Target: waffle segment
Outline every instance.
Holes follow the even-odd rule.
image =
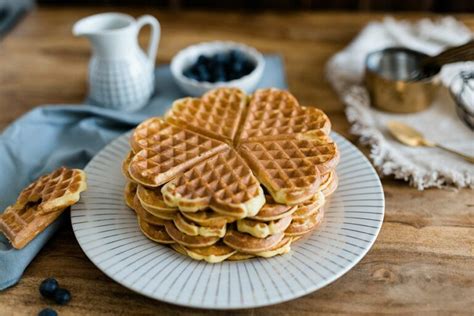
[[[254,215],[258,212],[265,202],[263,191],[259,183],[243,160],[237,155],[235,151],[230,149],[214,156],[196,165],[185,173],[169,182],[163,187],[162,192],[166,203],[171,206],[176,206],[183,212],[195,212],[205,209],[209,207],[217,212],[222,214],[240,218]]]
[[[141,124],[133,134],[131,142],[135,149],[135,154],[131,160],[128,170],[131,178],[136,182],[143,185],[153,187],[157,187],[167,182],[181,172],[185,171],[197,163],[206,159],[215,154],[228,148],[227,145],[219,141],[171,125],[157,118],[158,119],[151,119]],[[151,126],[148,130],[144,126]]]
[[[171,109],[166,116],[166,120],[171,123],[176,125],[228,143],[232,142],[235,136],[242,113],[246,105],[247,97],[241,89],[233,88],[224,88],[222,89],[212,90],[202,96],[202,98],[185,98],[177,100],[173,104]]]

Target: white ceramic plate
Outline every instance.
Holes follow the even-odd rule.
[[[120,167],[123,158],[129,150],[128,134],[123,135],[110,144],[91,160],[86,169],[89,189],[82,194],[81,201],[74,206],[71,213],[72,225],[79,244],[93,263],[113,280],[134,291],[155,299],[175,304],[200,308],[226,309],[247,308],[276,304],[299,297],[317,290],[329,284],[350,270],[367,252],[373,244],[379,232],[384,216],[384,200],[383,189],[378,176],[371,165],[358,149],[342,137],[332,133],[341,153],[341,161],[337,169],[339,187],[328,203],[323,223],[311,236],[292,245],[292,250],[289,254],[268,259],[259,258],[243,261],[214,264],[193,260],[177,253],[173,250],[150,241],[139,231],[135,214],[124,205],[122,194],[125,182]]]

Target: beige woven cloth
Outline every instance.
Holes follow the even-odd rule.
[[[347,106],[346,111],[347,118],[352,125],[351,132],[359,136],[362,143],[370,146],[370,159],[382,175],[393,175],[398,179],[404,179],[420,190],[430,187],[444,187],[448,186],[467,187],[474,187],[474,166],[458,157],[436,148],[410,147],[400,144],[389,135],[386,129],[386,121],[397,120],[414,126],[432,140],[474,156],[474,134],[456,115],[454,102],[449,95],[447,88],[443,87],[431,107],[423,112],[411,114],[394,114],[378,111],[370,107],[370,100],[366,89],[363,85],[365,56],[370,52],[388,47],[402,46],[433,55],[438,53],[448,46],[460,45],[468,41],[472,36],[469,30],[461,23],[452,18],[444,18],[436,21],[425,19],[412,23],[387,18],[382,21],[369,23],[354,40],[343,50],[331,58],[327,65],[327,77],[340,97]],[[474,69],[474,62],[447,65],[443,68],[439,77],[444,86],[448,86],[460,70]]]

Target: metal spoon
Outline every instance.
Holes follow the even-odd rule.
[[[387,125],[389,131],[397,140],[406,145],[416,147],[416,146],[437,147],[449,152],[457,155],[461,157],[470,163],[474,163],[474,157],[459,152],[443,146],[434,142],[428,140],[419,132],[415,129],[403,123],[395,121],[391,121],[387,123]]]

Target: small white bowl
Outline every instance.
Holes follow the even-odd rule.
[[[254,48],[238,43],[226,41],[215,41],[211,42],[206,42],[190,46],[178,52],[171,61],[171,72],[176,82],[182,90],[188,93],[192,96],[199,96],[212,89],[220,87],[234,87],[239,88],[248,93],[250,93],[254,91],[262,76],[265,63],[263,55]],[[183,71],[193,65],[201,54],[209,56],[222,52],[232,51],[230,50],[236,50],[240,51],[248,57],[257,66],[250,73],[238,79],[224,82],[216,82],[214,83],[198,81],[184,76]]]

